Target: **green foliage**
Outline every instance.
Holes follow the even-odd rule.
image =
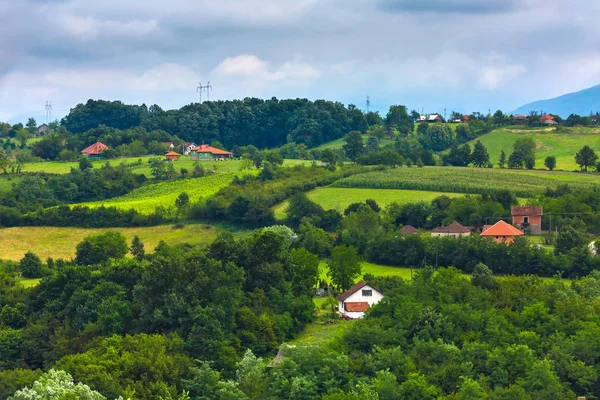
[[[364,151],[364,145],[361,133],[357,131],[352,131],[344,137],[345,144],[343,145],[343,149],[350,160],[356,161],[359,156],[361,156]]]
[[[448,124],[430,124],[427,128],[424,134],[419,136],[419,141],[425,149],[436,151],[441,151],[451,146],[453,142],[454,137],[454,133]]]
[[[490,158],[486,148],[479,140],[475,143],[471,157],[471,161],[475,167],[486,167],[489,163]]]
[[[31,388],[24,388],[16,392],[10,399],[13,400],[34,400],[69,399],[92,400],[103,400],[107,399],[98,392],[91,389],[86,385],[80,382],[75,384],[71,375],[63,371],[52,369],[49,372],[40,376],[38,380],[34,382]]]
[[[144,243],[140,240],[139,236],[135,235],[132,241],[131,248],[131,253],[137,260],[141,260],[144,259],[145,254]]]
[[[508,167],[518,169],[522,168],[533,169],[535,165],[535,159],[536,145],[534,140],[530,137],[518,137],[515,141],[513,145],[513,151],[510,155],[508,161]]]
[[[385,125],[389,135],[395,131],[396,131],[402,136],[407,136],[413,131],[414,127],[414,122],[412,117],[408,114],[406,106],[400,105],[391,105],[385,119]]]
[[[547,156],[544,162],[545,167],[552,171],[556,168],[556,157],[554,156]]]
[[[504,151],[505,150],[501,150],[501,152],[498,161],[498,165],[500,168],[504,168],[507,162],[506,155]]]
[[[85,171],[87,169],[93,168],[93,166],[92,164],[87,157],[88,156],[82,155],[79,162],[79,168],[81,171]]]
[[[556,239],[555,254],[566,254],[573,250],[586,252],[588,250],[584,246],[586,242],[585,238],[580,231],[569,225],[561,229]]]
[[[21,273],[24,278],[40,278],[42,275],[42,263],[40,259],[37,255],[30,251],[28,251],[20,261],[19,266]]]
[[[587,172],[588,167],[595,167],[598,156],[590,146],[586,145],[578,152],[575,156],[576,163],[580,166],[581,169]]]
[[[75,261],[79,264],[84,265],[91,265],[103,263],[111,259],[118,259],[123,257],[128,253],[129,249],[127,245],[126,239],[120,232],[107,232],[103,234],[88,236],[76,246],[76,257]]]
[[[331,256],[328,262],[329,274],[334,285],[338,286],[343,290],[347,290],[353,285],[355,280],[361,273],[361,262],[356,248],[349,246],[336,246],[331,251]]]

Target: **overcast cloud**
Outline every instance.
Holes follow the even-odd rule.
[[[600,9],[598,2],[579,0],[215,0],[144,0],[0,0],[0,120],[21,121],[32,115],[43,122],[45,101],[52,101],[55,117],[61,117],[73,106],[90,98],[117,99],[130,103],[158,104],[164,108],[176,108],[197,100],[196,86],[211,80],[211,99],[290,97],[324,98],[364,106],[368,94],[374,108],[384,112],[390,104],[405,104],[412,108],[428,111],[456,110],[463,111],[511,110],[524,103],[586,88],[600,83],[600,27],[596,20]]]

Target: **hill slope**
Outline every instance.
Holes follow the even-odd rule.
[[[544,168],[544,161],[547,156],[555,156],[557,160],[557,169],[571,171],[580,169],[575,161],[575,155],[583,146],[588,145],[598,153],[600,149],[600,129],[594,128],[561,128],[558,132],[554,128],[520,129],[508,127],[497,129],[470,142],[471,149],[478,139],[486,146],[490,155],[490,160],[496,168],[501,150],[504,150],[507,156],[512,152],[513,144],[518,137],[526,136],[533,138],[536,143],[536,168]]]
[[[533,110],[538,111],[543,110],[543,112],[557,114],[564,118],[568,117],[570,114],[589,115],[590,111],[596,112],[600,110],[600,84],[577,92],[567,94],[554,98],[532,102],[517,108],[512,114],[527,114]]]

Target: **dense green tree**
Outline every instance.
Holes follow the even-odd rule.
[[[331,278],[334,285],[338,286],[343,290],[350,288],[354,283],[355,279],[361,274],[361,261],[356,248],[349,246],[336,246],[331,251],[331,256],[328,262],[329,275]]]
[[[85,171],[87,169],[93,168],[93,166],[90,160],[84,155],[83,154],[80,158],[79,164],[79,168],[81,171]]]
[[[26,123],[27,130],[30,134],[34,134],[37,133],[37,123],[35,119],[36,118],[31,117],[30,119],[29,117],[27,124]]]
[[[88,386],[80,382],[75,384],[71,375],[63,371],[52,369],[47,373],[43,374],[36,382],[34,382],[31,388],[24,388],[16,392],[10,399],[17,400],[48,399],[69,399],[92,400],[105,400],[106,398],[98,392],[93,390]]]
[[[569,225],[563,228],[559,233],[556,239],[555,254],[567,254],[572,250],[577,249],[581,250],[581,247],[585,245],[586,240],[582,233]]]
[[[139,237],[139,236],[135,235],[132,241],[131,248],[131,253],[134,257],[136,260],[140,260],[144,259],[145,255],[144,243],[143,243]]]
[[[474,286],[481,287],[485,289],[495,289],[498,285],[495,278],[494,279],[493,273],[486,265],[482,263],[478,263],[475,267],[471,276],[471,280]]]
[[[345,144],[343,146],[343,150],[345,151],[346,155],[350,160],[355,161],[364,151],[364,145],[361,133],[357,131],[353,131],[349,133],[344,137]]]
[[[120,232],[107,232],[103,234],[86,236],[76,247],[76,257],[75,261],[79,264],[84,265],[90,265],[102,263],[112,259],[118,259],[123,257],[128,253],[129,249],[125,238]]]
[[[451,146],[453,142],[454,133],[448,124],[431,124],[427,129],[423,135],[419,135],[419,141],[425,149],[436,151],[441,151]]]
[[[42,263],[40,259],[37,255],[30,251],[28,251],[20,261],[19,266],[21,273],[24,278],[40,278],[42,275]]]
[[[595,152],[592,148],[586,145],[575,155],[575,160],[582,170],[587,172],[588,167],[592,167],[596,166],[596,162],[598,158],[597,154]]]
[[[533,169],[535,165],[535,154],[536,146],[535,142],[532,138],[528,137],[520,137],[515,140],[513,147],[513,153],[509,156],[508,163],[508,168],[522,168]]]
[[[545,158],[544,165],[551,171],[553,171],[556,167],[556,157],[554,156],[549,156]]]
[[[365,150],[368,152],[375,152],[379,151],[379,141],[376,137],[371,135],[368,138]]]
[[[400,105],[391,105],[385,119],[385,124],[389,134],[392,134],[394,130],[397,130],[399,134],[403,136],[407,136],[414,131],[414,121],[412,117],[408,114],[406,106]]]
[[[473,151],[471,155],[471,161],[475,167],[486,167],[489,163],[490,158],[486,147],[478,140],[473,147]]]

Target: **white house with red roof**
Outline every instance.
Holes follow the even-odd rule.
[[[369,285],[367,282],[361,281],[345,292],[338,296],[339,305],[339,309],[338,309],[340,316],[350,319],[362,318],[368,308],[376,304],[383,299],[384,295],[377,289]]]
[[[220,160],[229,159],[233,157],[233,153],[204,144],[203,144],[192,149],[191,148],[190,159],[196,161],[203,161]]]

